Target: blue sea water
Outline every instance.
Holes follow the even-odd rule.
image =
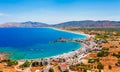
[[[11,53],[11,57],[10,55],[9,58],[18,60],[23,59],[31,59],[42,58],[49,57],[61,54],[72,51],[73,50],[75,50],[81,47],[81,45],[77,43],[71,42],[51,42],[58,39],[62,37],[62,38],[66,38],[70,39],[75,38],[86,38],[86,36],[72,33],[61,31],[56,30],[51,28],[0,28],[0,52]]]

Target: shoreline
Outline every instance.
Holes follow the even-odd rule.
[[[67,52],[62,54],[60,54],[53,56],[43,58],[29,59],[22,59],[17,61],[30,60],[34,60],[37,61],[35,60],[46,59],[55,58],[59,58],[70,57],[70,55],[74,53],[75,54],[86,50],[85,46],[86,48],[87,46],[86,45],[81,43],[81,47],[74,51]],[[72,33],[81,35],[85,35],[86,37],[87,38],[83,38],[81,39],[86,39],[91,37],[91,36],[82,32],[82,33],[72,31],[64,30],[52,27],[40,27],[43,28],[49,28],[60,31]],[[83,55],[86,53],[84,53],[80,54]],[[77,37],[77,39],[78,39],[78,38]],[[88,54],[86,54],[86,55],[87,55]],[[82,58],[82,57],[81,56],[81,58]]]
[[[21,59],[17,61],[30,60],[34,60],[47,59],[54,58],[65,57],[69,56],[68,57],[72,54],[75,53],[73,54],[80,52],[82,50],[84,50],[83,44],[81,42],[81,47],[76,50],[68,52],[61,54],[60,54],[53,56],[42,58],[28,59]],[[91,36],[82,32],[82,33],[72,31],[64,30],[52,27],[40,27],[43,28],[50,28],[55,30],[67,32],[81,35],[85,35],[86,37],[87,38],[83,38],[81,39],[86,39],[91,37]],[[77,39],[79,39],[78,37]],[[7,56],[7,58],[8,58],[8,57]]]
[[[71,33],[81,35],[85,35],[87,37],[85,38],[90,38],[91,36],[87,34],[86,34],[83,32],[79,33],[81,32],[68,31],[68,30],[59,29],[54,27],[49,27],[49,28],[60,31]]]
[[[53,58],[63,57],[67,55],[67,56],[70,55],[72,55],[70,54],[76,52],[77,53],[82,50],[84,50],[86,46],[81,43],[81,47],[74,51],[71,51],[67,53],[59,54],[61,55],[52,56],[51,58],[55,57]],[[86,39],[91,37],[91,36],[82,32],[82,33],[72,31],[64,30],[52,27],[49,27],[55,30],[66,32],[77,34],[81,35],[85,35],[86,37],[87,38],[83,38],[81,39]],[[77,37],[77,39],[78,39],[78,38]],[[76,41],[76,43],[77,43],[77,42]],[[84,46],[85,46],[85,47],[84,48]]]

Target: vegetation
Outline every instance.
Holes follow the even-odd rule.
[[[120,28],[86,28],[74,27],[68,27],[70,28],[65,28],[63,29],[74,31],[80,30],[86,33],[94,31],[103,31],[107,34],[104,35],[110,35],[111,36],[115,35],[116,36],[120,36]],[[113,32],[116,32],[116,34],[113,34]],[[98,34],[100,33],[95,33]],[[102,37],[104,37],[103,35]]]
[[[45,60],[44,65],[48,65],[48,62],[46,61]]]
[[[113,56],[117,56],[115,57],[120,58],[120,54],[119,51],[116,55],[116,53],[113,53]]]
[[[14,60],[10,60],[6,61],[6,62],[8,66],[17,65],[18,63],[18,61]]]
[[[30,62],[26,60],[23,65],[20,66],[22,67],[29,67],[30,66]]]
[[[118,64],[120,64],[120,58],[118,58]]]
[[[112,66],[110,65],[107,67],[110,69],[112,69]]]
[[[32,65],[32,67],[35,67],[41,65],[41,62],[39,65],[39,62],[33,62]]]
[[[104,67],[102,63],[100,62],[98,62],[97,68],[99,69],[103,69]]]
[[[99,62],[99,58],[96,58],[92,59],[88,59],[88,63],[90,63]]]
[[[88,59],[89,66],[88,67],[94,70],[96,70],[96,68],[98,68],[99,72],[103,72],[100,70],[103,69],[108,70],[109,69],[114,72],[114,69],[112,69],[112,66],[116,65],[116,66],[120,66],[120,52],[117,51],[119,51],[118,47],[119,49],[120,41],[119,43],[120,39],[119,41],[120,37],[120,28],[72,28],[68,30],[75,31],[83,31],[85,33],[93,35],[96,35],[94,40],[96,41],[93,41],[97,43],[95,44],[99,45],[97,46],[103,49],[99,52],[97,52],[95,53],[96,56],[96,53],[97,53],[97,57],[101,59],[100,60],[99,62],[99,59],[96,59],[95,60],[94,54],[91,54],[92,59]],[[83,69],[82,66],[77,66],[73,65],[72,67],[71,65],[71,70],[77,70],[79,68],[82,68],[82,71],[84,70],[84,66],[83,65]],[[118,60],[116,63],[116,57],[119,59]],[[106,65],[109,63],[111,63],[110,65]],[[111,55],[111,53],[113,53],[112,55],[113,55],[112,57]],[[114,59],[114,58],[115,58],[115,59],[115,60],[115,61],[111,59]],[[109,50],[110,48],[110,52]],[[117,67],[113,67],[115,68]],[[105,48],[106,47],[108,48]],[[116,49],[118,50],[115,50]],[[114,56],[115,56],[115,57],[114,57],[113,57]],[[96,66],[97,64],[97,67]]]
[[[70,70],[75,71],[79,70],[83,70],[85,72],[85,71],[90,69],[91,68],[87,65],[85,65],[81,63],[82,64],[78,64],[69,66]]]
[[[51,68],[50,67],[49,72],[54,72],[54,70],[55,69]]]
[[[40,62],[34,61],[36,62],[32,62],[32,67],[40,66],[44,66],[45,64],[45,66],[49,64],[48,63],[47,61],[41,62]]]
[[[104,49],[96,54],[98,55],[96,56],[100,57],[107,56],[109,54],[108,50],[110,49],[107,48],[105,49]]]
[[[94,63],[96,61],[94,59],[90,59],[89,58],[88,63]]]
[[[97,34],[95,37],[95,38],[99,38],[104,39],[109,37],[106,35]]]

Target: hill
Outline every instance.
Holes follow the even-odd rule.
[[[0,27],[4,28],[5,27],[80,27],[84,28],[82,27],[87,28],[85,27],[90,28],[94,27],[97,28],[113,28],[120,27],[120,21],[98,21],[87,20],[83,21],[71,21],[57,24],[51,25],[45,23],[37,22],[28,21],[26,22],[9,22],[4,24],[0,24]]]
[[[5,27],[48,27],[49,25],[44,23],[38,22],[33,22],[29,21],[27,22],[20,22],[22,23],[16,22],[9,22],[4,24],[0,24],[0,27],[4,28]]]
[[[120,27],[120,22],[118,21],[97,21],[88,20],[84,21],[71,21],[58,24],[54,25],[54,27],[102,27],[106,28],[115,27]]]

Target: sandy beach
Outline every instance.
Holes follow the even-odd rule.
[[[80,43],[82,46],[79,48],[77,50],[66,53],[65,53],[58,55],[49,57],[45,57],[45,59],[53,58],[57,58],[60,57],[58,58],[63,57],[71,57],[75,55],[75,54],[81,52],[79,51],[84,50],[84,52],[86,47],[87,49],[87,46]],[[64,30],[56,28],[50,27],[41,27],[44,28],[50,28],[56,30],[67,32],[81,35],[85,35],[87,37],[85,39],[92,37],[91,36],[82,32],[78,33],[80,32],[76,32]],[[39,60],[41,58],[36,58],[38,59],[24,59],[18,61],[29,60]]]
[[[55,30],[67,32],[76,34],[83,35],[87,36],[87,38],[92,37],[90,35],[86,34],[83,32],[78,32],[65,30],[57,28],[52,27],[48,27],[54,29]]]

